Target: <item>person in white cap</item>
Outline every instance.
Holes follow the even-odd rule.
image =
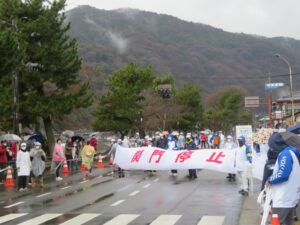
[[[227,149],[231,150],[235,148],[237,148],[237,146],[233,141],[233,137],[230,135],[229,134],[226,138],[226,140],[224,148]],[[236,179],[236,174],[229,173],[226,178],[230,181],[235,181]]]
[[[185,138],[182,131],[181,133],[180,131],[180,134],[178,138],[178,146],[180,149],[181,150],[185,148],[185,144],[186,144]]]
[[[31,148],[30,151],[30,156],[32,165],[31,178],[32,187],[33,189],[36,185],[36,179],[39,179],[39,183],[41,189],[42,188],[44,187],[44,182],[43,177],[45,169],[45,165],[46,155],[42,148],[41,147],[41,143],[39,142],[35,142],[34,148]]]
[[[129,148],[129,141],[127,136],[124,136],[123,142],[122,143],[122,147],[127,148]]]
[[[116,142],[111,146],[111,150],[109,151],[108,156],[114,161],[115,156],[117,149],[117,148],[122,146],[122,140],[120,139],[118,139],[117,142]],[[124,170],[119,167],[118,166],[118,170],[119,178],[124,177],[125,177],[125,175]]]
[[[27,190],[26,183],[27,185],[27,178],[28,178],[30,174],[31,166],[30,155],[26,148],[27,148],[27,145],[24,141],[20,146],[20,151],[17,153],[16,164],[18,175],[18,189],[20,192],[26,190]]]

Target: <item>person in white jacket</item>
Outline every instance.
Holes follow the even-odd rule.
[[[24,141],[20,146],[20,151],[18,151],[16,161],[16,165],[18,173],[18,190],[21,191],[27,190],[26,184],[27,182],[27,178],[29,177],[31,169],[31,164],[30,155],[28,151],[26,150],[27,146],[27,145]]]

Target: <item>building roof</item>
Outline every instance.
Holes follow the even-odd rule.
[[[286,96],[283,96],[275,100],[278,102],[292,101],[291,100],[291,99],[290,95]],[[294,91],[293,94],[293,98],[294,102],[296,100],[300,100],[300,90],[298,91]]]

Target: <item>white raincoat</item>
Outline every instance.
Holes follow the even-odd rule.
[[[16,161],[16,166],[18,170],[18,176],[29,176],[30,174],[31,166],[30,155],[28,151],[24,151],[20,150],[19,152],[18,150]]]

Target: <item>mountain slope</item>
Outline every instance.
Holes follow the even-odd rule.
[[[244,85],[250,94],[263,94],[263,84],[261,79],[253,79],[264,75],[268,72],[275,74],[287,74],[287,67],[272,55],[278,52],[287,57],[293,67],[293,71],[300,71],[300,65],[296,63],[300,60],[300,41],[284,38],[267,38],[243,34],[231,33],[205,25],[186,22],[173,17],[130,9],[123,9],[110,11],[100,10],[87,6],[81,6],[66,13],[71,24],[71,35],[79,41],[80,53],[86,63],[96,65],[102,69],[103,73],[107,75],[116,69],[131,61],[137,62],[141,65],[153,64],[156,74],[167,73],[173,74],[179,84],[190,82],[200,84],[206,94],[222,86],[236,84]],[[282,81],[279,76],[276,81]]]
[[[288,38],[267,38],[259,36],[226,32],[206,25],[183,21],[171,16],[164,15],[131,9],[122,9],[109,11],[101,10],[87,6],[80,6],[66,13],[71,25],[70,35],[76,38],[79,44],[79,51],[84,63],[81,73],[83,78],[92,82],[93,90],[98,94],[102,94],[105,88],[104,80],[106,76],[129,62],[135,62],[142,66],[153,65],[155,75],[166,74],[173,74],[178,85],[185,83],[192,83],[201,85],[203,97],[227,85],[239,85],[244,87],[250,95],[257,95],[264,96],[264,85],[266,75],[269,71],[274,75],[289,73],[286,64],[273,56],[276,52],[288,58],[295,73],[300,71],[300,41]],[[277,76],[272,78],[273,82],[288,82],[288,76]],[[299,76],[294,76],[295,89],[299,87]]]

